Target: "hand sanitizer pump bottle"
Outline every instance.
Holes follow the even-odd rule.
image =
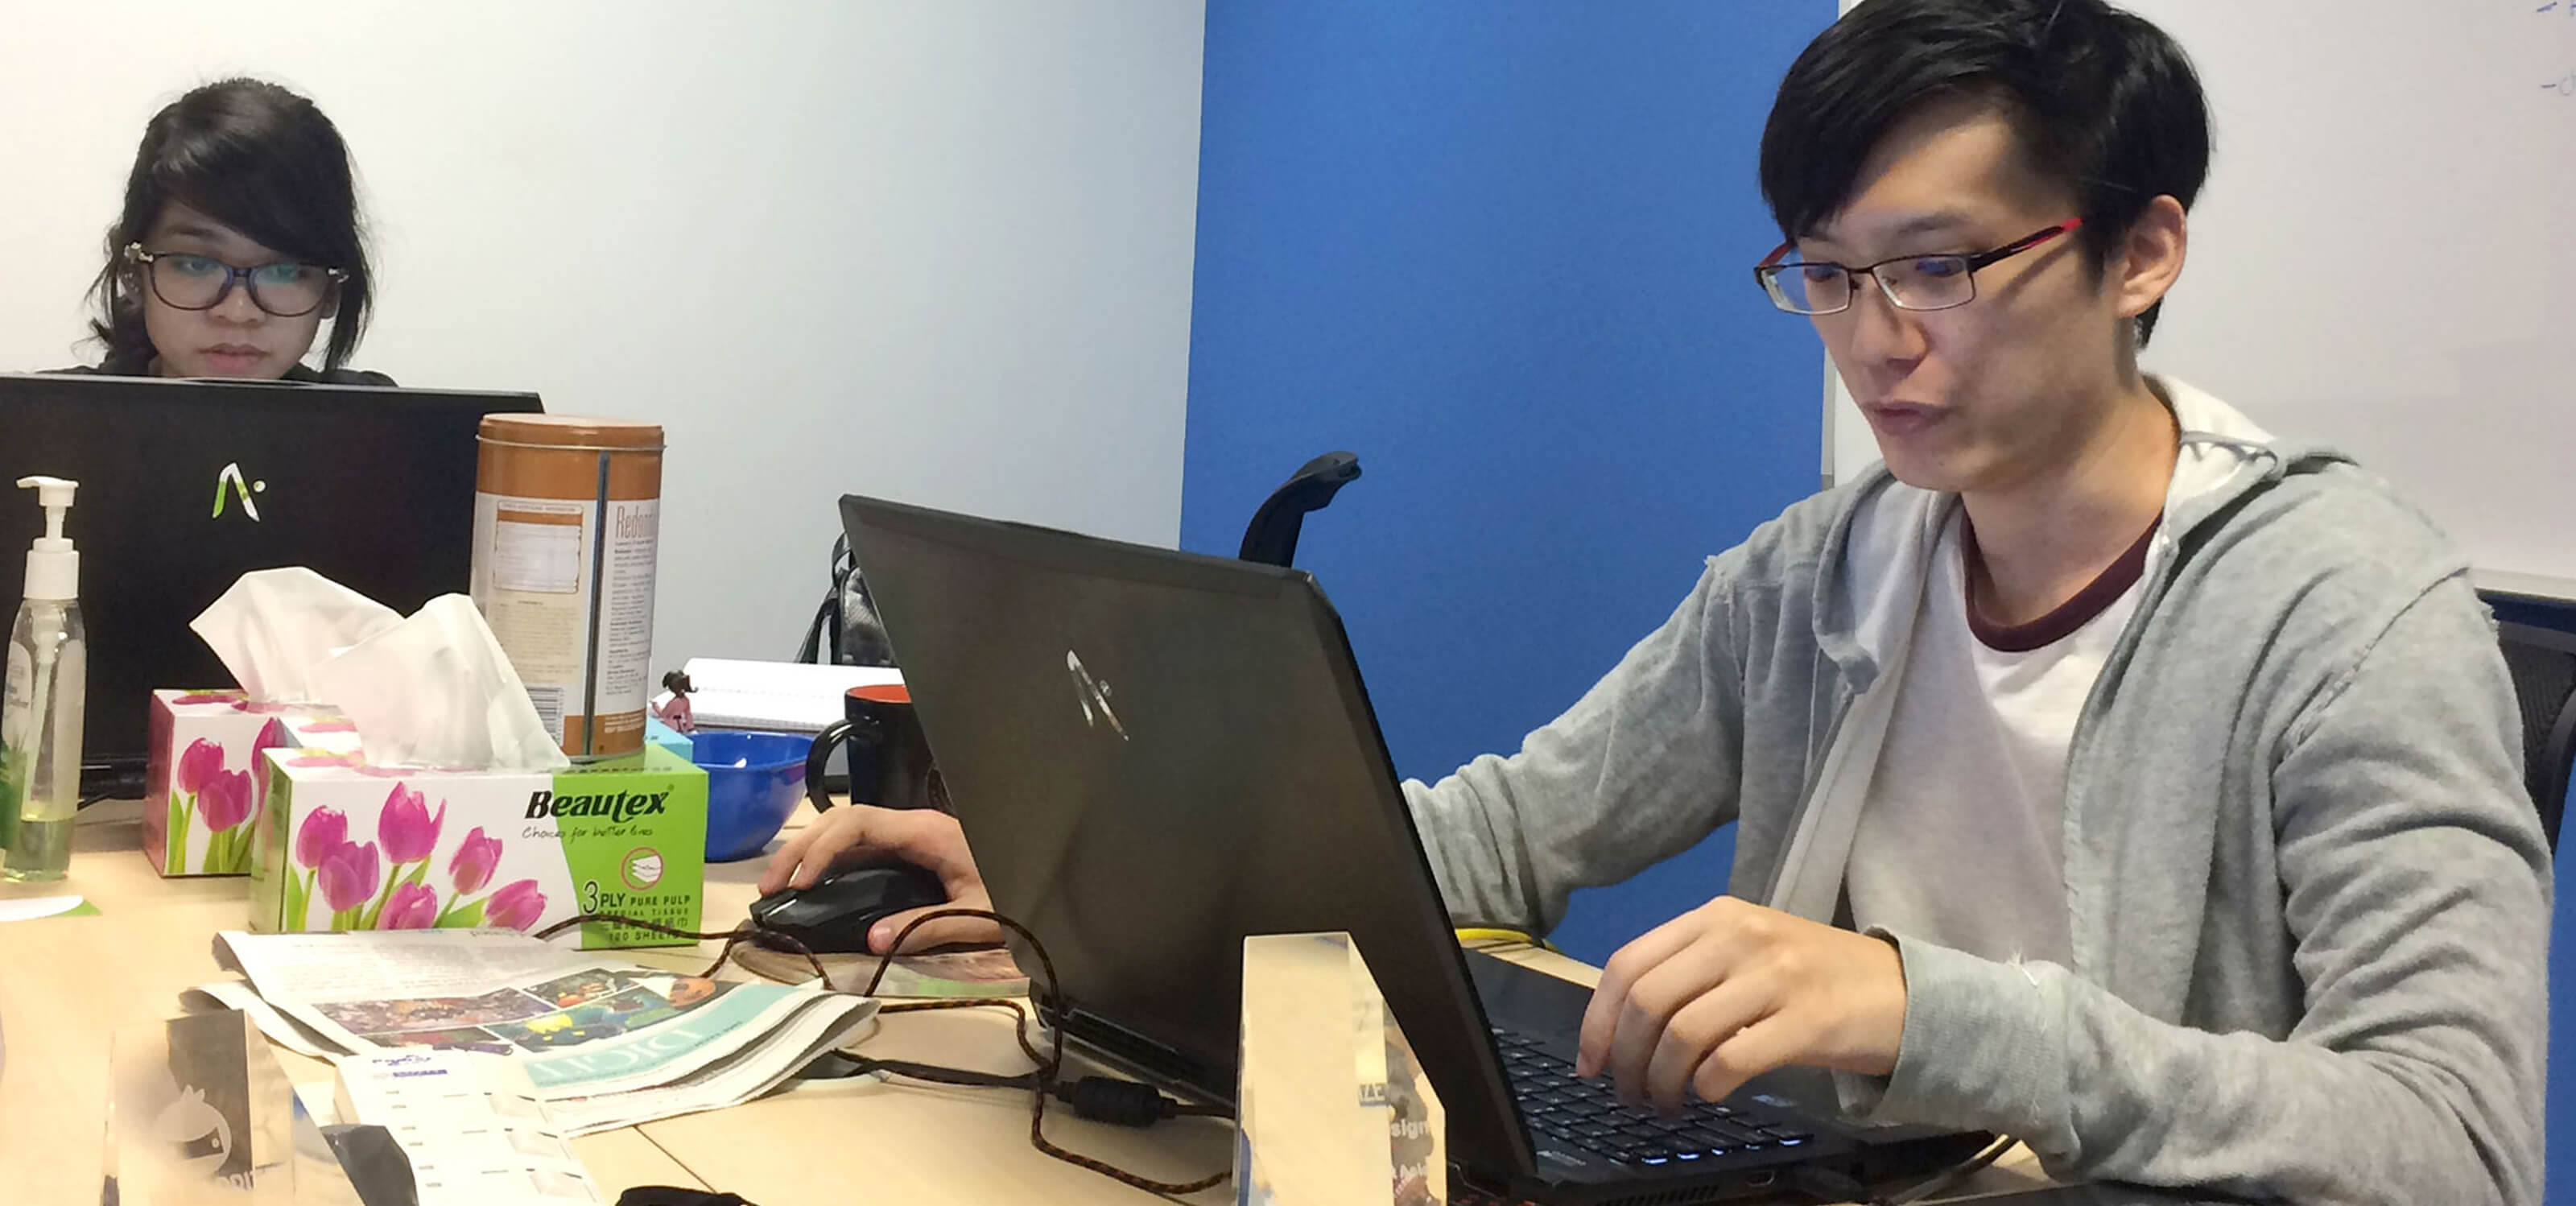
[[[18,487],[34,489],[46,514],[46,530],[27,554],[24,599],[10,634],[4,695],[0,695],[0,848],[0,880],[59,880],[68,869],[71,831],[78,805],[85,695],[85,636],[77,601],[78,555],[63,526],[78,483],[50,477],[32,476],[18,479]]]

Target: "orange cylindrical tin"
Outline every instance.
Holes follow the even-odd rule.
[[[658,424],[565,415],[493,414],[480,421],[471,592],[545,722],[576,762],[634,754],[643,747],[650,672],[663,433]]]

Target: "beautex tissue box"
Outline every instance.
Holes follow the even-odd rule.
[[[240,690],[182,691],[157,689],[151,697],[142,850],[162,876],[241,875],[251,871],[253,823],[264,797],[268,777],[256,770],[262,750],[283,746],[300,746],[328,752],[350,752],[359,748],[355,725],[328,706],[257,703]]]
[[[285,748],[265,751],[270,784],[254,840],[250,928],[257,932],[492,927],[532,932],[583,913],[611,913],[690,931],[700,929],[707,799],[705,770],[657,746],[634,755],[555,771],[461,771],[371,766],[360,752]],[[687,944],[695,941],[613,922],[581,925],[582,949]]]

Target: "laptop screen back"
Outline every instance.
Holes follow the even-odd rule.
[[[1116,543],[848,497],[841,503],[849,534],[996,908],[1039,934],[1075,1007],[1179,1056],[1183,1080],[1230,1094],[1237,1058],[1243,937],[1254,933],[1350,931],[1448,1107],[1453,1154],[1502,1162],[1518,1136],[1459,952],[1334,614],[1304,573]]]
[[[477,423],[486,412],[536,412],[536,396],[249,382],[180,382],[74,375],[0,375],[0,486],[39,472],[81,482],[66,528],[81,553],[80,598],[90,648],[84,742],[87,790],[139,789],[146,748],[149,692],[156,688],[219,688],[234,680],[187,624],[247,570],[300,564],[406,614],[436,595],[468,589]],[[32,491],[11,491],[0,508],[0,605],[13,606],[23,589],[24,551],[43,525]]]

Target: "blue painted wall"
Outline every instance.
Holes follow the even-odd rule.
[[[1568,705],[1682,600],[1702,564],[1819,483],[1822,354],[1807,325],[1770,308],[1748,270],[1778,239],[1754,183],[1758,135],[1778,80],[1799,49],[1834,17],[1832,0],[1727,4],[1690,0],[1584,5],[1533,0],[1274,4],[1209,0],[1207,18],[1200,200],[1182,522],[1184,547],[1231,555],[1260,499],[1309,456],[1339,447],[1359,453],[1365,476],[1309,521],[1297,563],[1317,574],[1345,617],[1400,771],[1433,778],[1479,752],[1505,751]],[[1723,890],[1732,851],[1731,830],[1625,886],[1582,894],[1557,940],[1596,961],[1637,933]]]

